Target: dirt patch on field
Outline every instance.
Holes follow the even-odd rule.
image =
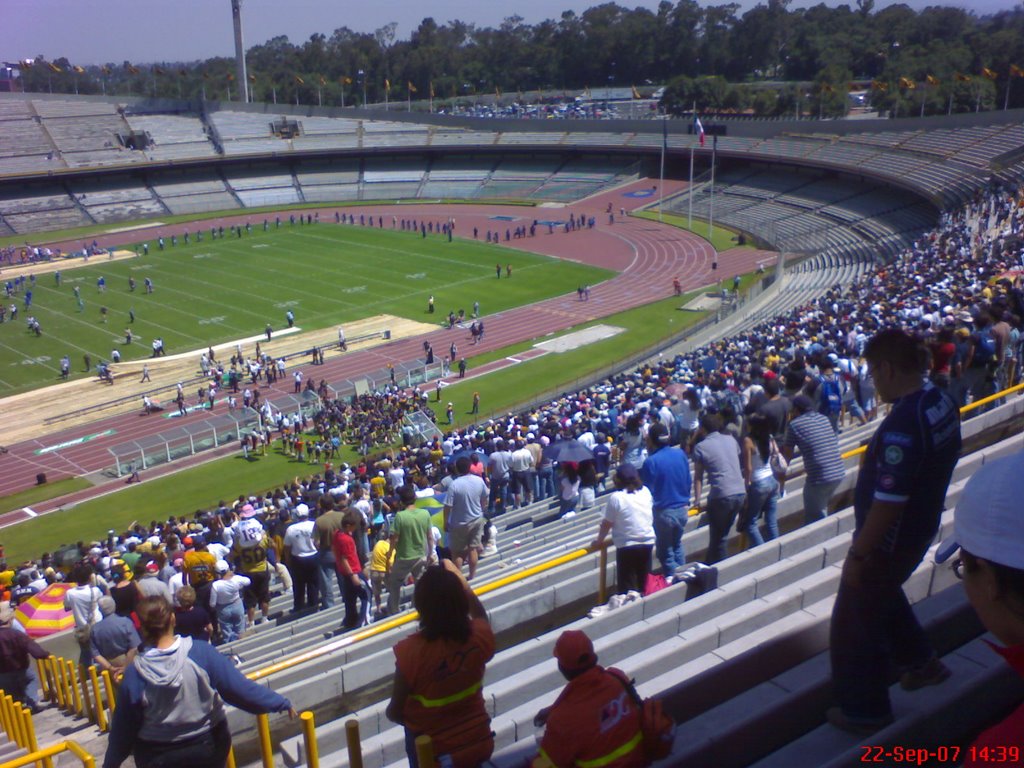
[[[115,250],[112,254],[103,256],[93,256],[88,259],[78,257],[13,265],[0,268],[0,279],[6,280],[23,275],[42,274],[50,274],[58,271],[63,272],[74,269],[133,258],[137,255],[134,251],[123,250]]]

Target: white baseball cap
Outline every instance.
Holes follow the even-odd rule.
[[[309,514],[309,506],[303,503],[299,503],[295,508],[293,512],[295,517],[307,517]]]
[[[1024,451],[986,463],[975,473],[964,488],[955,510],[954,531],[938,548],[934,559],[939,563],[946,561],[961,547],[976,557],[1015,569],[1024,570],[1024,509],[1020,505],[1020,499],[1024,498]]]

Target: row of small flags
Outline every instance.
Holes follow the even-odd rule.
[[[906,90],[915,90],[919,84],[911,78],[900,77],[897,82],[899,89]],[[890,86],[886,81],[873,80],[870,85],[871,89],[876,91],[887,92]],[[999,78],[999,73],[987,67],[982,69],[980,76],[993,82]],[[1011,64],[1007,75],[1011,78],[1024,78],[1024,69]],[[953,75],[954,82],[968,83],[973,81],[974,76],[958,72]],[[926,75],[924,86],[940,86],[942,81],[931,75]],[[831,92],[831,87],[826,84],[822,89]]]

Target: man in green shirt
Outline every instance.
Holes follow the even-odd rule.
[[[414,580],[418,579],[426,567],[434,546],[431,528],[430,513],[425,509],[416,507],[416,495],[414,485],[406,484],[399,488],[396,494],[403,508],[395,516],[391,529],[388,562],[392,562],[388,576],[388,594],[387,613],[394,616],[399,610],[402,587],[410,573]]]

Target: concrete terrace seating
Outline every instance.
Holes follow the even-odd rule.
[[[480,131],[465,131],[444,127],[439,127],[434,129],[429,139],[429,145],[433,147],[448,146],[462,147],[469,146],[490,146],[496,144],[500,134]]]
[[[855,182],[851,180],[731,170],[724,172],[715,182],[714,219],[756,235],[786,250],[856,254],[890,256],[909,244],[913,236],[934,223],[934,211],[927,203],[912,203],[905,193],[879,186]],[[711,215],[710,184],[702,184],[694,193],[694,213],[703,219]],[[690,200],[685,193],[670,200],[669,209],[681,214],[688,212]]]
[[[474,158],[440,158],[431,165],[420,191],[420,196],[424,198],[473,198],[493,170],[493,161],[481,161]]]
[[[570,202],[584,198],[600,192],[605,185],[599,182],[586,183],[582,182],[565,181],[557,177],[551,179],[530,194],[530,198],[565,202]]]
[[[83,167],[138,162],[145,159],[143,154],[122,148],[117,135],[127,132],[128,126],[114,104],[102,102],[90,102],[35,100],[32,105],[42,119],[42,125],[62,154],[69,167]]]
[[[57,155],[54,145],[30,110],[28,101],[0,101],[0,133],[5,138],[0,145],[0,174],[9,173],[44,171],[65,166]]]
[[[9,197],[0,199],[0,213],[9,227],[19,234],[43,231],[60,227],[72,227],[83,226],[94,223],[82,209],[78,206],[73,198],[65,194],[40,195],[26,198]]]
[[[182,176],[180,181],[175,181],[170,176],[166,182],[152,185],[152,189],[170,211],[175,214],[186,214],[215,210],[239,208],[239,202],[230,192],[222,179],[211,174],[191,174]]]
[[[564,144],[567,137],[565,133],[537,132],[529,132],[507,131],[500,134],[497,143],[503,145],[521,145],[526,144],[559,145]]]
[[[401,123],[385,121],[375,121],[363,120],[362,125],[363,131],[362,146],[366,148],[400,146],[425,146],[429,143],[430,135],[430,130],[428,126],[411,123]]]
[[[301,123],[303,137],[327,135],[349,135],[359,133],[359,121],[342,118],[331,118],[310,116],[310,117],[295,118]]]
[[[270,125],[281,116],[269,114],[236,112],[228,110],[219,110],[209,114],[209,121],[220,138],[225,155],[233,155],[290,152],[292,148],[290,141],[275,137]]]
[[[268,168],[264,171],[256,170],[246,172],[235,170],[228,171],[226,175],[228,185],[232,188],[245,207],[255,207],[267,205],[285,205],[300,202],[298,191],[294,185],[291,174],[267,174],[272,168]]]
[[[201,118],[195,115],[134,114],[126,110],[125,117],[132,130],[147,132],[152,141],[146,152],[149,159],[157,161],[216,156],[216,150],[206,134]]]
[[[165,213],[166,209],[147,187],[139,186],[129,186],[131,180],[123,180],[119,182],[76,182],[70,185],[75,199],[86,209],[91,217],[100,223],[129,220],[157,215]]]
[[[324,202],[359,199],[360,172],[358,160],[329,163],[304,163],[297,166],[295,174],[304,198],[308,202]]]

